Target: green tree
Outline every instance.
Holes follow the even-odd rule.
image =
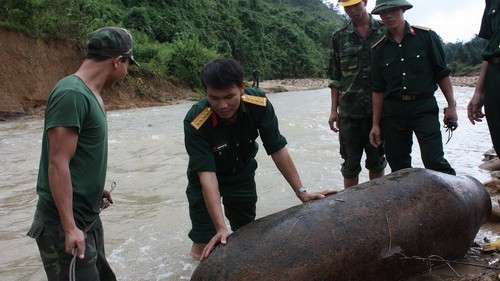
[[[29,29],[32,24],[32,17],[34,12],[34,8],[31,1],[19,0],[4,0],[0,2],[0,20],[5,22],[9,22],[11,26],[16,27],[25,27],[22,29]]]
[[[220,56],[216,51],[206,48],[196,39],[190,38],[174,40],[171,47],[172,51],[169,61],[167,62],[168,72],[171,75],[178,78],[187,84],[194,87],[199,86],[200,82],[199,77],[201,69],[207,62]]]
[[[167,75],[193,85],[198,85],[197,73],[203,64],[212,58],[221,56],[234,58],[240,62],[248,74],[255,67],[259,67],[266,79],[290,77],[320,77],[326,65],[331,33],[342,24],[343,20],[333,8],[326,5],[319,0],[284,0],[280,1],[264,0],[73,0],[0,0],[0,24],[25,30],[35,35],[54,37],[79,41],[79,45],[83,45],[89,32],[101,26],[112,25],[122,26],[132,30],[135,38],[135,57],[141,64],[140,69],[134,69],[134,74]]]

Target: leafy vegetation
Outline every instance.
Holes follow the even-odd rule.
[[[54,37],[73,40],[84,46],[88,32],[103,26],[115,25],[124,27],[132,31],[135,40],[134,55],[142,66],[131,71],[158,76],[168,76],[182,81],[192,86],[198,86],[198,72],[208,60],[219,57],[231,57],[241,62],[247,73],[251,73],[254,67],[259,67],[264,79],[292,77],[323,77],[326,68],[330,36],[334,29],[343,24],[343,19],[331,8],[327,6],[320,0],[206,0],[202,1],[196,0],[1,0],[0,5],[0,24],[7,27],[23,30],[37,36]]]
[[[481,50],[485,47],[486,41],[476,36],[470,41],[468,42],[445,43],[443,47],[445,53],[446,61],[450,67],[452,72],[455,76],[461,76],[468,75],[475,72],[479,72],[480,64],[482,63]]]
[[[241,62],[248,75],[256,67],[260,67],[263,79],[319,77],[324,77],[327,65],[331,35],[334,30],[343,25],[345,18],[333,4],[326,5],[322,0],[124,0],[1,0],[0,5],[0,25],[24,31],[37,36],[53,37],[72,40],[83,46],[89,32],[103,26],[113,25],[125,27],[133,32],[135,41],[134,53],[141,66],[130,71],[147,75],[172,77],[194,87],[198,85],[198,72],[208,60],[219,57],[231,57]],[[481,62],[480,51],[485,44],[480,39],[476,38],[466,43],[444,43],[447,60],[455,74],[465,74]]]

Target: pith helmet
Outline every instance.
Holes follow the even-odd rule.
[[[338,0],[339,5],[344,7],[346,6],[350,6],[355,5],[362,1],[363,0]]]
[[[414,6],[405,0],[377,0],[375,8],[372,10],[371,14],[379,14],[385,10],[399,7],[404,9],[407,10],[412,8]]]

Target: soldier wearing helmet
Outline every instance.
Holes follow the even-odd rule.
[[[411,156],[413,133],[415,133],[420,145],[422,160],[425,168],[451,174],[456,173],[444,157],[442,138],[438,117],[439,109],[434,94],[438,86],[444,94],[448,105],[444,118],[445,125],[447,120],[457,121],[457,116],[452,85],[450,77],[451,72],[446,64],[440,38],[436,33],[428,28],[409,25],[404,18],[404,13],[414,6],[405,0],[377,0],[376,5],[371,14],[379,14],[387,29],[386,35],[372,47],[373,123],[369,141],[375,146],[382,145],[381,136],[384,135],[386,156],[392,172],[411,167]]]
[[[364,151],[366,155],[365,167],[369,170],[369,178],[373,179],[384,175],[384,170],[387,165],[384,155],[383,147],[374,147],[370,145],[369,136],[372,123],[372,108],[370,80],[371,72],[370,66],[371,62],[370,58],[371,46],[385,34],[385,28],[380,20],[375,20],[366,10],[367,0],[339,0],[339,4],[343,7],[350,20],[342,27],[334,32],[332,38],[329,73],[331,94],[331,111],[329,119],[330,128],[335,132],[339,132],[340,153],[344,161],[341,168],[341,172],[344,178],[344,188],[358,184],[361,167],[360,162]]]

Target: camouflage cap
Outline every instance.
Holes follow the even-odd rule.
[[[405,0],[377,0],[375,8],[372,10],[371,14],[379,14],[385,10],[386,10],[394,8],[401,8],[405,10],[411,9],[413,6],[412,4]]]
[[[349,6],[355,5],[362,1],[363,0],[338,0],[339,5],[344,7]]]
[[[131,62],[136,65],[140,65],[133,59],[132,36],[129,31],[125,29],[117,27],[104,27],[94,31],[90,33],[89,39],[87,43],[87,54],[106,57],[114,57],[121,56],[129,58]]]

